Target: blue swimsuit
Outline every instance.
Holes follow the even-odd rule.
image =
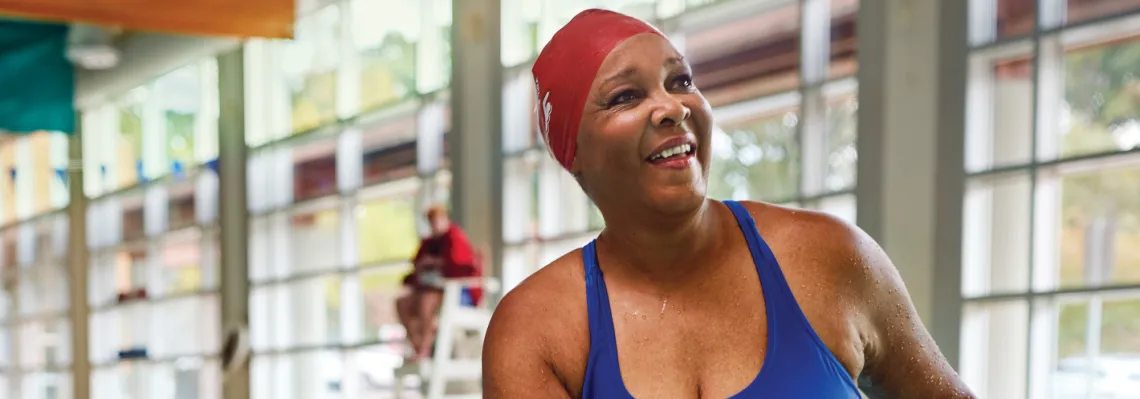
[[[774,256],[757,231],[754,220],[741,204],[725,200],[744,234],[758,274],[766,306],[768,333],[766,357],[760,372],[750,384],[731,398],[814,399],[828,399],[861,398],[859,392],[846,370],[817,336],[799,307]],[[586,399],[632,398],[621,377],[613,323],[607,290],[597,258],[594,241],[583,249],[591,343],[582,396]]]

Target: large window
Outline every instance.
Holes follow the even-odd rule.
[[[244,46],[246,57],[246,78],[247,144],[256,147],[294,135],[317,131],[339,130],[345,127],[341,122],[360,116],[369,117],[447,89],[450,78],[450,48],[451,0],[398,1],[394,0],[340,0],[299,16],[296,25],[296,39],[286,41],[252,40]]]
[[[766,11],[729,23],[682,34],[685,47],[694,68],[695,82],[712,104],[718,128],[714,130],[709,195],[720,199],[757,200],[827,211],[851,222],[855,220],[855,188],[857,94],[854,25],[858,1],[853,0],[801,1],[776,2]]]
[[[84,110],[84,190],[91,200],[87,213],[88,276],[89,330],[92,394],[96,398],[147,397],[211,398],[219,396],[220,378],[216,356],[220,346],[218,286],[217,175],[207,164],[217,156],[217,69],[213,58],[181,67],[127,92],[109,104]]]
[[[1133,243],[1140,241],[1140,147],[1140,96],[1140,1],[976,1],[971,1],[971,42],[966,169],[970,177],[965,201],[962,294],[967,303],[962,326],[962,374],[981,397],[1022,398],[1073,398],[1128,396],[1140,391],[1140,256]]]
[[[0,377],[0,393],[6,397],[47,398],[70,395],[70,333],[67,319],[69,283],[66,272],[65,255],[67,224],[64,216],[56,214],[43,217],[0,231],[0,317]]]
[[[252,213],[250,247],[252,373],[254,398],[335,398],[347,391],[367,396],[389,393],[394,385],[394,370],[402,364],[404,332],[395,315],[394,302],[403,292],[402,282],[424,231],[422,212],[428,204],[447,201],[448,182],[443,155],[447,108],[442,102],[399,101],[363,117],[362,122],[342,130],[313,133],[267,144],[254,150],[249,161],[249,205]]]

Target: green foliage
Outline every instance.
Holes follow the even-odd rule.
[[[1062,156],[1072,156],[1120,149],[1112,130],[1129,123],[1140,123],[1140,40],[1127,43],[1098,47],[1067,53],[1065,57],[1065,101],[1072,115],[1071,125],[1061,138]],[[1108,284],[1135,283],[1140,281],[1140,248],[1134,244],[1140,241],[1140,168],[1131,167],[1064,176],[1061,183],[1062,199],[1061,207],[1062,229],[1060,236],[1060,283],[1068,287],[1084,285],[1086,227],[1098,218],[1114,217],[1117,223],[1113,275]],[[1140,301],[1134,300],[1129,302],[1104,302],[1101,328],[1101,353],[1140,353]],[[1063,305],[1059,313],[1057,347],[1059,357],[1079,356],[1085,352],[1089,308],[1086,303]]]
[[[709,196],[718,199],[731,199],[738,190],[745,189],[749,199],[771,201],[789,200],[797,194],[800,169],[800,152],[796,132],[797,114],[789,112],[779,114],[739,126],[726,128],[727,139],[731,144],[732,151],[719,156],[715,150],[709,172]]]

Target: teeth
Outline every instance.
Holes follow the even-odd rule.
[[[663,159],[671,157],[675,155],[687,153],[691,150],[691,144],[683,144],[668,148],[655,155],[652,159]]]

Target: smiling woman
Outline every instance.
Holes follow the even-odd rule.
[[[972,398],[919,321],[897,271],[880,247],[859,229],[835,217],[756,202],[719,201],[707,198],[714,121],[711,107],[693,81],[690,64],[661,32],[637,19],[597,9],[582,12],[554,35],[534,64],[539,129],[552,155],[574,178],[600,211],[606,226],[597,239],[549,264],[507,294],[496,309],[484,346],[485,397],[671,398],[696,397],[859,398],[853,377],[866,376],[889,397]]]

